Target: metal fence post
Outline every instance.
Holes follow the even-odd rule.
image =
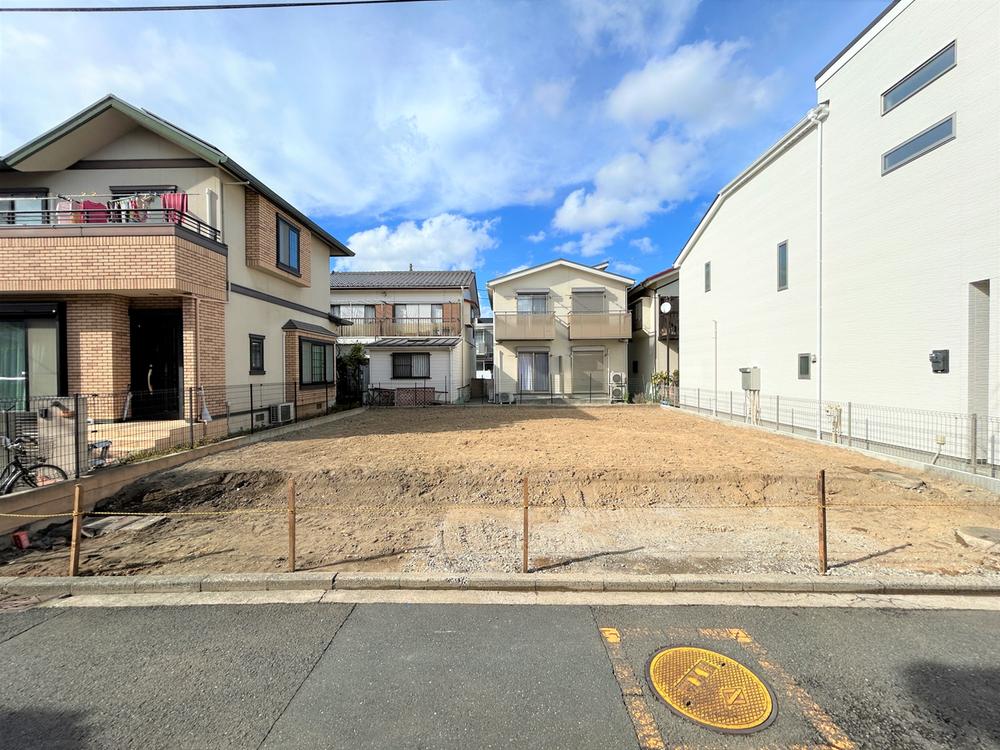
[[[190,448],[194,448],[195,443],[194,428],[194,411],[193,392],[193,388],[189,387],[188,389],[189,421],[189,426]]]
[[[969,418],[970,440],[970,463],[972,467],[972,473],[977,475],[978,451],[977,440],[978,440],[977,417],[977,413],[972,413]]]
[[[250,425],[249,429],[251,435],[254,431],[254,417],[253,394],[253,385],[252,382],[249,386],[249,411]]]
[[[847,406],[847,429],[848,447],[852,447],[852,403],[848,401]]]
[[[734,418],[733,410],[734,412],[733,403],[733,392],[734,391],[730,390],[730,405],[729,407],[730,419],[731,422]]]
[[[78,393],[74,395],[74,449],[75,457],[74,461],[75,471],[75,479],[81,477],[81,449],[80,434],[81,430],[80,417],[80,395]]]
[[[775,395],[776,406],[775,429],[777,431],[781,430],[780,429],[780,396]]]
[[[826,522],[827,518],[826,505],[826,493],[825,470],[820,470],[818,477],[818,533],[819,573],[824,576],[827,572],[827,537]]]
[[[696,410],[699,414],[701,410],[700,403],[700,388],[699,386],[696,390],[697,394],[696,399]]]

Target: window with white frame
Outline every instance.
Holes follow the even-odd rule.
[[[443,304],[408,303],[406,304],[395,304],[393,310],[394,317],[398,319],[419,319],[439,321],[443,319]]]
[[[332,311],[335,316],[347,319],[357,320],[358,319],[373,320],[376,316],[376,306],[373,304],[338,304],[332,306]]]

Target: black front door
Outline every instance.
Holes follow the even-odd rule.
[[[182,318],[180,310],[132,310],[130,314],[131,382],[132,399],[130,417],[138,419],[178,419],[181,415],[180,381],[182,362]]]

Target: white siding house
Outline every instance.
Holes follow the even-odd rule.
[[[818,104],[774,146],[723,189],[680,253],[682,387],[712,409],[717,387],[720,410],[727,411],[730,389],[742,399],[740,367],[760,367],[761,394],[781,397],[788,411],[796,407],[800,424],[813,431],[821,420],[823,433],[847,429],[834,423],[844,412],[822,408],[816,400],[948,413],[963,427],[949,430],[943,413],[926,420],[929,426],[884,439],[904,440],[928,454],[944,441],[943,452],[968,457],[974,443],[980,460],[989,459],[1000,421],[1000,97],[1000,4],[992,0],[945,3],[932,0],[898,0],[817,76]],[[949,357],[947,372],[931,366],[930,355],[943,349]],[[972,413],[981,432],[971,435]],[[881,427],[874,415],[868,429]]]

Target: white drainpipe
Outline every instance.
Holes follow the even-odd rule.
[[[822,230],[823,210],[823,125],[829,115],[829,103],[821,103],[807,113],[808,118],[817,124],[817,207],[816,230],[817,266],[816,288],[817,292],[816,313],[817,317],[816,328],[817,417],[816,437],[821,440],[824,410],[823,403],[822,376],[823,354],[822,350],[823,340],[823,315],[822,310],[823,294],[823,234]]]

